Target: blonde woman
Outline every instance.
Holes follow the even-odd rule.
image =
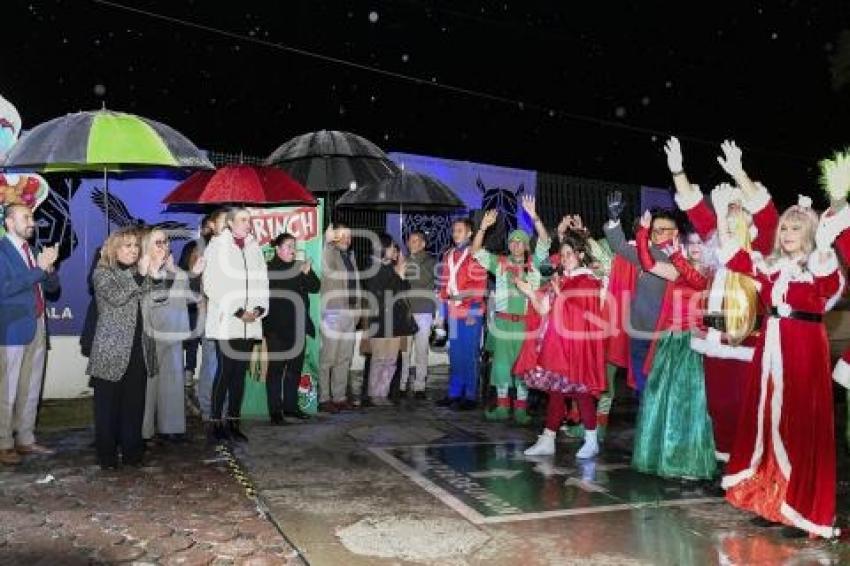
[[[808,536],[834,537],[836,473],[832,387],[829,348],[823,315],[840,295],[844,285],[831,244],[832,238],[811,209],[811,200],[802,196],[798,204],[787,209],[780,218],[772,252],[766,259],[745,250],[731,238],[724,215],[718,215],[718,231],[722,245],[718,258],[731,270],[751,276],[757,283],[760,297],[770,308],[756,345],[748,389],[730,458],[722,481],[727,500],[735,506],[756,513],[753,523],[764,526],[784,525],[783,536]]]
[[[183,365],[183,342],[192,335],[187,304],[196,304],[200,296],[198,275],[203,271],[204,263],[203,257],[199,257],[191,269],[196,289],[191,288],[188,274],[175,266],[174,259],[170,249],[168,236],[163,230],[155,228],[146,232],[142,238],[141,256],[162,266],[153,275],[162,284],[148,295],[143,303],[146,320],[155,341],[159,373],[147,383],[143,437],[151,440],[156,432],[169,441],[182,442],[186,431]]]
[[[96,450],[99,464],[106,469],[117,467],[119,445],[123,463],[127,465],[141,465],[143,454],[142,425],[144,413],[147,380],[157,374],[156,350],[151,334],[144,326],[142,310],[143,299],[154,285],[149,274],[159,272],[165,259],[160,256],[140,258],[139,235],[135,229],[123,229],[111,234],[101,249],[100,261],[92,276],[95,300],[97,301],[98,317],[87,373],[91,376],[94,389]]]
[[[744,376],[749,374],[748,366],[752,364],[757,338],[754,334],[765,312],[759,312],[760,304],[755,281],[747,275],[734,272],[719,264],[713,272],[703,306],[702,328],[694,331],[690,346],[703,355],[707,406],[712,422],[717,460],[728,461],[748,383]],[[717,249],[717,216],[724,215],[730,239],[736,242],[742,249],[755,251],[765,256],[771,253],[779,215],[766,189],[749,178],[742,165],[742,152],[734,142],[725,142],[721,147],[722,155],[719,159],[723,169],[735,180],[736,187],[724,186],[712,194],[724,200],[709,204],[697,185],[692,185],[685,173],[681,148],[678,140],[673,136],[664,147],[676,190],[675,200],[680,209],[686,213],[691,224],[709,249]]]

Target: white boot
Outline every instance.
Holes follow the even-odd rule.
[[[555,454],[555,432],[544,428],[543,434],[539,435],[537,442],[535,444],[524,451],[524,455],[529,456],[549,456]]]
[[[599,452],[599,448],[597,434],[597,430],[585,430],[585,439],[584,443],[576,455],[576,458],[581,459],[587,459],[595,457]]]

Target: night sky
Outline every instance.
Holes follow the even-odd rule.
[[[126,5],[232,33],[223,35],[124,11],[89,0],[3,1],[4,43],[0,57],[0,93],[18,106],[26,128],[66,112],[106,106],[160,120],[180,130],[202,148],[264,156],[293,135],[324,128],[354,131],[382,148],[663,187],[670,183],[661,146],[666,133],[678,133],[683,140],[686,167],[693,181],[708,187],[724,177],[713,159],[723,138],[734,137],[745,149],[744,166],[786,203],[799,191],[817,195],[815,161],[850,141],[850,1],[626,2],[394,0],[350,1],[127,1]],[[461,93],[357,69],[255,43],[258,39],[481,93]]]

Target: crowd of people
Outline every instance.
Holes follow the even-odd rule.
[[[168,233],[156,228],[125,228],[108,235],[90,280],[94,298],[87,351],[94,394],[96,451],[103,468],[141,463],[147,439],[186,440],[185,386],[192,383],[210,441],[248,441],[240,425],[246,372],[260,342],[269,361],[265,379],[270,424],[310,418],[297,403],[308,337],[321,339],[318,383],[319,411],[327,414],[389,404],[394,388],[425,401],[430,334],[443,332],[448,335],[449,376],[446,394],[436,404],[457,411],[475,410],[481,402],[481,348],[490,353],[488,382],[495,395],[484,395],[486,420],[530,424],[529,389],[546,394],[544,430],[524,455],[541,459],[555,454],[557,433],[568,421],[584,440],[575,457],[585,459],[599,455],[619,369],[640,400],[631,465],[640,472],[684,480],[712,480],[720,474],[728,502],[755,514],[758,525],[782,527],[784,535],[834,537],[836,469],[830,353],[823,317],[843,292],[844,281],[835,252],[850,260],[850,207],[839,198],[819,217],[806,197],[780,214],[765,187],[751,179],[744,169],[741,150],[732,142],[723,143],[719,163],[734,184],[719,185],[707,196],[687,178],[679,140],[671,137],[665,148],[680,214],[662,210],[644,212],[628,240],[620,219],[627,204],[621,193],[608,194],[604,238],[595,240],[579,216],[566,214],[552,236],[538,215],[535,199],[527,195],[520,203],[536,234],[517,229],[507,234],[506,255],[484,249],[485,235],[498,221],[498,211],[485,211],[478,225],[464,217],[452,224],[452,246],[438,259],[427,253],[427,234],[410,232],[404,248],[386,233],[372,238],[371,261],[361,265],[352,251],[352,229],[338,222],[327,227],[319,277],[290,234],[273,239],[270,260],[252,233],[250,211],[235,206],[204,217],[199,239],[184,246],[179,262],[173,258]],[[6,237],[0,240],[0,378],[0,464],[16,464],[24,454],[50,452],[34,440],[33,429],[45,357],[44,293],[57,288],[55,247],[31,252],[32,211],[13,205],[5,212]],[[850,386],[850,354],[845,354],[834,371],[835,381]],[[359,332],[367,369],[351,372]],[[310,316],[310,294],[321,299],[318,329]]]

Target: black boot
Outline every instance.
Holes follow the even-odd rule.
[[[239,420],[228,420],[228,430],[230,438],[235,442],[248,442],[248,438],[241,432],[240,427]]]
[[[230,439],[230,437],[223,421],[213,421],[213,435],[215,443],[228,442]]]
[[[287,424],[283,417],[282,413],[270,414],[270,424],[274,426],[282,426]]]

